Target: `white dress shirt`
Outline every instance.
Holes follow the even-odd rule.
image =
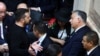
[[[1,38],[4,40],[3,28],[3,23],[4,22],[0,21],[1,31]],[[2,44],[5,45],[9,45],[6,43]]]
[[[87,50],[87,55],[91,55],[90,54],[94,49],[98,47],[98,45],[94,47],[90,50],[88,52]]]
[[[40,37],[38,41],[39,41],[39,45],[41,45],[47,34],[46,33]]]
[[[38,45],[40,45],[40,47],[47,34],[46,32],[45,34],[41,36],[38,40],[39,41]],[[36,55],[38,53],[37,49],[36,51],[35,49]]]
[[[3,30],[3,23],[4,22],[0,21],[1,31],[1,38],[4,39]]]

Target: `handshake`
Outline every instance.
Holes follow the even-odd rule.
[[[38,44],[38,41],[36,41],[32,43],[29,47],[28,52],[31,54],[29,55],[35,56],[36,56],[36,55],[39,50],[40,53],[43,49],[43,47]]]
[[[0,45],[0,52],[2,53],[10,51],[9,50],[8,45],[7,44],[4,44]]]

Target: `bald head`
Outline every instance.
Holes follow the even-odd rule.
[[[24,3],[20,3],[17,7],[17,9],[24,8],[24,9],[28,9],[27,5]]]
[[[0,2],[0,9],[6,9],[6,5],[2,2]]]
[[[0,21],[3,20],[4,16],[5,18],[6,10],[6,5],[2,2],[0,2]]]

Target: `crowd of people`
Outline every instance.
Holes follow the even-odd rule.
[[[87,14],[83,11],[79,10],[76,10],[72,11],[73,7],[73,0],[18,0],[1,0],[0,3],[0,56],[98,56],[100,55],[99,38],[98,34],[89,27],[86,23],[87,18]]]

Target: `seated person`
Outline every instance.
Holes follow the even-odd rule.
[[[85,49],[87,53],[86,52],[86,56],[100,56],[100,50],[99,41],[99,37],[97,33],[93,31],[89,31],[91,32],[87,32],[83,37],[82,43],[84,48]]]

